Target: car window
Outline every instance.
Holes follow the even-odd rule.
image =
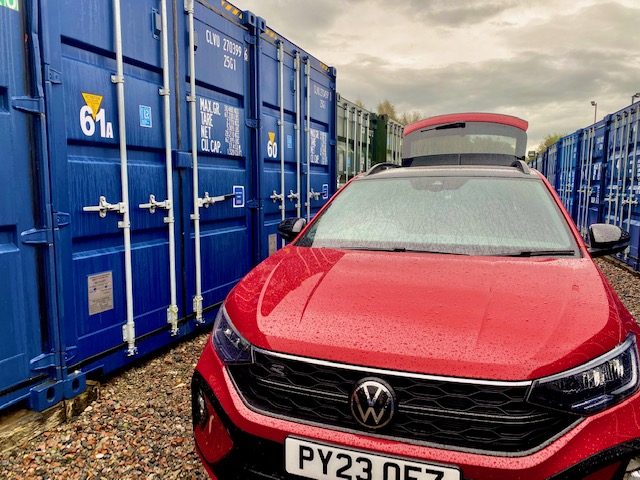
[[[367,249],[401,249],[475,255],[508,255],[529,252],[557,251],[577,254],[577,247],[564,218],[544,184],[537,179],[482,177],[396,177],[356,181],[346,188],[314,223],[297,244],[303,246]]]

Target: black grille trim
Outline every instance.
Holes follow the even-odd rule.
[[[525,456],[540,450],[573,428],[581,421],[581,417],[559,413],[525,402],[530,382],[497,382],[461,380],[420,375],[413,377],[405,372],[382,371],[383,375],[376,375],[392,385],[398,397],[398,410],[392,423],[380,431],[374,432],[360,426],[351,416],[349,402],[350,392],[357,381],[371,374],[370,369],[336,364],[258,350],[254,354],[254,364],[228,367],[229,374],[247,407],[264,415],[310,425],[430,447],[499,456]],[[269,370],[275,364],[278,368]]]

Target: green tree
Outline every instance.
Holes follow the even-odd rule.
[[[549,134],[545,136],[544,140],[540,143],[536,149],[537,154],[542,154],[551,146],[559,140],[566,135],[562,134],[554,133],[556,134]]]

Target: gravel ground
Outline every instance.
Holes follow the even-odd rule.
[[[25,447],[0,456],[0,478],[8,480],[15,479],[119,479],[207,479],[192,448],[189,384],[193,368],[209,335],[203,335],[180,345],[163,355],[112,379],[102,386],[99,400],[95,402],[71,423],[65,424],[29,442]],[[603,260],[599,264],[636,318],[640,319],[640,278]]]
[[[102,385],[99,398],[72,422],[63,425],[31,441],[24,447],[0,456],[0,479],[58,479],[62,480],[89,479],[143,479],[208,479],[193,449],[190,404],[190,382],[193,369],[209,335],[201,335],[142,365],[131,369]]]
[[[621,268],[605,260],[597,260],[599,266],[607,276],[625,305],[636,319],[640,322],[640,276],[635,275],[624,268]]]

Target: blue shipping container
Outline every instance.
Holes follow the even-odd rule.
[[[286,216],[312,217],[336,190],[336,112],[335,71],[266,26],[265,20],[221,0],[16,0],[0,5],[0,42],[5,60],[0,67],[0,121],[4,176],[12,179],[13,188],[4,190],[0,218],[0,271],[4,272],[0,293],[6,339],[0,349],[0,409],[27,399],[32,408],[41,409],[82,392],[87,376],[110,372],[182,338],[212,321],[213,311],[248,270],[282,245],[276,238],[276,225]]]
[[[537,160],[542,166],[542,171],[553,183],[559,195],[583,236],[588,240],[588,226],[596,223],[616,224],[631,234],[630,248],[617,257],[637,270],[640,270],[640,161],[640,144],[638,136],[640,129],[640,103],[636,103],[612,114],[595,123],[562,138]],[[559,168],[552,169],[550,159],[559,151]]]

